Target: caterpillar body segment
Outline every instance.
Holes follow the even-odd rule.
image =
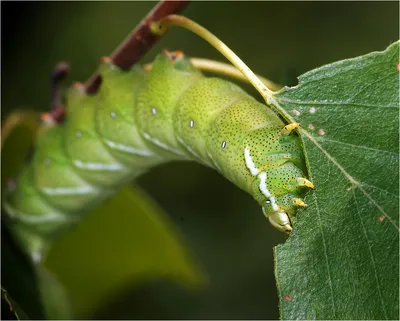
[[[305,168],[301,146],[297,136],[284,130],[285,124],[268,106],[260,103],[233,83],[216,78],[207,78],[200,72],[180,53],[163,52],[156,59],[150,73],[137,66],[128,71],[122,71],[106,59],[99,71],[102,77],[102,84],[97,94],[92,96],[86,94],[80,85],[72,87],[66,96],[67,116],[64,124],[47,128],[37,142],[31,164],[25,167],[17,181],[16,189],[8,192],[4,205],[12,220],[14,234],[25,249],[35,257],[45,252],[49,242],[78,221],[80,217],[114,193],[123,185],[158,164],[173,160],[193,160],[216,169],[235,184],[252,195],[262,207],[263,212],[274,226],[283,231],[290,232],[292,228],[290,217],[294,215],[297,208],[304,205],[301,198],[310,182],[305,178]]]

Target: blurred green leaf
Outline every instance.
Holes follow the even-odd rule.
[[[2,287],[4,287],[2,294],[6,297],[16,315],[20,319],[67,319],[71,317],[70,309],[67,298],[62,287],[43,266],[33,264],[26,254],[15,244],[10,234],[5,225],[2,225],[2,240],[1,244],[2,252]],[[21,168],[25,163],[27,155],[34,142],[39,126],[39,113],[27,110],[15,112],[10,114],[2,125],[1,149],[2,167],[2,189],[3,191],[9,179],[16,177]]]
[[[44,319],[45,315],[40,296],[40,286],[36,276],[34,267],[25,255],[15,245],[3,223],[1,236],[2,240],[1,244],[2,274],[2,289],[6,290],[8,296],[12,298],[11,302],[16,304],[20,308],[16,308],[15,310],[34,319]]]
[[[26,110],[22,111],[16,111],[11,113],[2,124],[1,129],[1,164],[2,170],[1,187],[4,191],[8,179],[16,177],[24,163],[28,152],[33,143],[36,136],[36,132],[39,126],[39,113],[34,111]]]
[[[281,306],[281,318],[286,319],[398,319],[399,313],[399,140],[398,132],[399,128],[399,41],[382,52],[374,52],[357,58],[340,61],[309,72],[300,77],[298,86],[284,89],[276,95],[277,102],[287,110],[304,128],[301,132],[309,164],[309,174],[317,188],[314,192],[309,193],[306,199],[309,207],[298,215],[294,232],[286,243],[275,248],[276,262],[276,274]]]
[[[2,254],[2,290],[7,297],[10,304],[18,319],[69,319],[72,315],[70,311],[68,300],[61,285],[49,273],[43,266],[33,264],[26,254],[19,249],[14,242],[3,223],[1,232],[2,240],[1,244]]]
[[[200,285],[203,281],[203,277],[188,254],[177,231],[165,215],[139,189],[126,187],[110,200],[91,213],[72,231],[63,235],[53,248],[45,264],[57,277],[63,284],[68,291],[78,316],[86,317],[94,313],[103,301],[111,297],[117,291],[129,286],[159,277],[163,277],[182,282],[190,287]]]
[[[43,265],[36,265],[36,274],[39,281],[40,286],[40,290],[42,301],[43,306],[45,311],[46,319],[51,320],[67,320],[72,318],[74,314],[73,314],[67,292],[63,286],[51,272],[46,269]]]

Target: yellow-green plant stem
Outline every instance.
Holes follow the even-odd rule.
[[[203,58],[199,58],[190,58],[191,63],[198,69],[202,71],[210,72],[214,73],[218,75],[224,76],[241,81],[246,82],[244,83],[249,83],[248,79],[236,68],[229,64],[209,59]],[[257,74],[255,75],[269,88],[274,91],[278,91],[281,87],[273,82]],[[147,64],[143,67],[146,71],[150,71],[152,68],[152,64]]]
[[[215,73],[220,75],[225,76],[238,80],[248,83],[249,81],[239,70],[231,65],[221,62],[209,59],[201,58],[191,58],[190,60],[195,67],[203,71]],[[278,91],[282,87],[260,75],[256,74],[256,75],[264,84],[268,88],[273,91]]]
[[[40,124],[39,119],[39,113],[35,112],[31,110],[24,110],[20,109],[13,112],[8,115],[6,119],[1,125],[1,142],[0,146],[3,147],[5,141],[11,134],[16,127],[22,125],[28,128],[32,133],[36,133],[38,129]]]
[[[265,85],[243,61],[226,45],[217,37],[205,28],[193,21],[183,16],[177,15],[170,15],[157,22],[153,22],[150,26],[150,30],[155,34],[161,36],[166,33],[171,26],[180,26],[196,34],[205,40],[221,53],[224,56],[241,72],[263,97],[266,103],[286,118],[287,120],[292,121],[293,119],[288,113],[275,102],[274,96],[274,92],[265,86]]]

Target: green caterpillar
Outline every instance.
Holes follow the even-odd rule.
[[[275,228],[287,232],[292,230],[291,219],[298,206],[306,206],[301,199],[307,186],[313,185],[305,177],[305,164],[300,141],[296,133],[291,133],[295,127],[285,124],[268,106],[261,104],[235,84],[218,78],[207,78],[199,71],[179,52],[171,53],[165,52],[157,57],[150,73],[137,65],[129,71],[123,71],[109,61],[104,62],[99,70],[103,81],[97,95],[87,95],[81,86],[72,87],[66,95],[67,116],[65,123],[46,128],[37,141],[31,163],[26,166],[18,178],[14,190],[8,192],[4,205],[11,220],[13,233],[22,246],[35,258],[44,252],[48,243],[62,232],[78,222],[83,215],[114,193],[123,185],[160,163],[176,160],[192,160],[214,168],[239,187],[251,194],[262,207],[262,211]]]

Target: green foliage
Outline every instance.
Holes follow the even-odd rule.
[[[10,178],[15,178],[21,170],[24,165],[25,158],[27,152],[34,142],[36,132],[39,126],[39,113],[27,110],[21,110],[13,113],[7,120],[7,122],[2,123],[1,134],[1,153],[2,157],[1,166],[2,171],[1,184],[1,190],[4,190]],[[18,143],[18,148],[14,148],[17,141]]]
[[[309,174],[317,189],[306,197],[309,207],[298,215],[294,232],[286,243],[275,248],[277,281],[281,305],[281,315],[283,319],[397,319],[399,315],[399,170],[399,73],[397,65],[399,61],[399,41],[384,51],[341,61],[313,70],[300,77],[298,86],[284,89],[276,95],[277,102],[287,110],[303,126],[302,137],[309,165]]]
[[[72,231],[61,237],[56,243],[46,261],[45,266],[55,274],[68,291],[73,302],[74,309],[79,317],[86,318],[95,312],[105,300],[117,292],[129,286],[134,286],[148,280],[156,278],[166,278],[183,283],[191,287],[200,285],[203,281],[201,273],[194,264],[183,245],[177,231],[158,207],[139,190],[126,187],[115,196],[90,214]]]

